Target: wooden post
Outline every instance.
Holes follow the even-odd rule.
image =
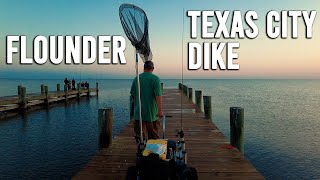
[[[23,86],[19,85],[18,88],[18,96],[20,100],[21,91],[21,87]]]
[[[20,102],[20,110],[24,111],[25,110],[27,106],[26,95],[26,87],[21,87]]]
[[[186,89],[186,85],[182,85],[182,93],[185,94]]]
[[[182,85],[183,84],[179,83],[179,90],[182,90]]]
[[[183,94],[187,96],[188,94],[188,87],[186,85],[182,85]]]
[[[201,112],[202,97],[202,91],[198,90],[196,90],[195,93],[195,100],[196,108],[196,112]]]
[[[60,84],[57,84],[57,90],[59,93],[60,89]]]
[[[231,107],[230,110],[230,141],[231,145],[237,147],[237,148],[240,152],[244,153],[244,109],[240,107]]]
[[[99,132],[99,147],[100,149],[104,148],[108,148],[111,145],[112,141],[112,133],[113,115],[113,110],[112,108],[109,108],[105,109],[99,109],[98,112],[99,120],[98,118]]]
[[[182,89],[184,96],[186,93],[186,85],[182,85]]]
[[[44,101],[45,106],[48,106],[49,105],[48,94],[48,86],[44,86],[44,92],[46,97]]]
[[[98,82],[96,82],[96,95],[98,95],[99,89]]]
[[[212,121],[212,111],[211,100],[211,96],[203,96],[204,107],[205,119],[211,119]]]
[[[161,89],[163,92],[163,83],[161,83]]]
[[[185,94],[188,98],[189,93],[188,92],[188,86],[185,86]]]
[[[188,91],[189,95],[188,93],[189,100],[192,100],[192,95],[193,97],[192,90],[193,92],[192,88],[188,88]]]
[[[68,100],[68,88],[66,84],[64,85],[65,99],[66,103]]]
[[[44,94],[44,85],[42,83],[41,88],[41,94]]]
[[[77,83],[77,100],[80,100],[80,90],[81,92],[80,87],[80,83]]]
[[[88,89],[87,95],[89,98],[90,94],[90,84],[88,82],[88,84],[87,91]]]

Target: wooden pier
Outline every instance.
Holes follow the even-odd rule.
[[[252,166],[250,162],[245,159],[243,155],[238,149],[234,148],[210,119],[206,119],[203,113],[197,109],[196,105],[189,99],[190,91],[189,93],[175,89],[165,89],[163,96],[163,110],[166,115],[173,117],[167,118],[166,129],[166,135],[168,139],[178,140],[177,134],[176,130],[180,130],[181,124],[181,115],[182,113],[183,127],[185,136],[188,164],[197,169],[199,179],[251,179],[264,179],[262,175]],[[133,128],[133,123],[131,120],[126,127],[122,130],[120,134],[115,137],[110,147],[103,149],[77,174],[72,178],[76,180],[89,179],[125,179],[127,168],[135,165],[135,160],[137,148],[134,137]],[[181,97],[182,99],[182,108],[181,105]]]
[[[66,102],[71,99],[76,99],[80,100],[81,97],[89,97],[93,93],[97,95],[99,90],[97,82],[95,88],[90,88],[90,86],[87,88],[81,88],[79,83],[75,90],[68,90],[66,85],[64,86],[64,90],[60,90],[60,84],[57,84],[57,91],[48,91],[48,86],[41,85],[41,92],[37,93],[32,93],[28,94],[26,87],[18,86],[18,91],[17,95],[2,97],[0,97],[0,119],[8,117],[19,112],[24,112],[35,107],[47,107],[53,104],[60,102]]]

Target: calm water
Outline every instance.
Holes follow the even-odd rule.
[[[268,179],[280,178],[285,179],[320,179],[320,120],[319,116],[320,102],[320,80],[186,80],[185,84],[191,87],[202,90],[204,95],[211,95],[214,121],[224,134],[229,139],[229,106],[240,106],[245,108],[245,157]],[[83,167],[96,153],[98,148],[97,129],[97,112],[99,108],[114,107],[114,136],[127,124],[129,111],[128,107],[130,80],[99,80],[100,89],[99,98],[94,97],[87,100],[54,106],[50,108],[9,119],[0,122],[0,179],[69,179]],[[49,85],[49,90],[55,90],[56,83],[63,83],[56,80],[0,80],[0,96],[16,94],[18,83],[26,86],[28,92],[39,92],[41,84]],[[179,80],[164,80],[165,86],[171,88],[176,88]]]

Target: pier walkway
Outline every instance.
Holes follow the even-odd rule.
[[[57,91],[48,91],[48,86],[41,86],[41,92],[37,93],[27,93],[25,87],[18,86],[18,91],[17,95],[0,97],[0,119],[3,118],[9,117],[19,112],[24,112],[29,109],[31,109],[36,106],[41,107],[47,107],[53,104],[60,102],[65,102],[71,99],[78,99],[78,100],[82,97],[90,96],[91,93],[95,93],[97,96],[99,91],[98,86],[97,82],[95,88],[80,88],[79,84],[76,90],[68,90],[65,86],[64,90],[60,90],[60,84],[57,85]]]
[[[199,179],[264,179],[262,175],[255,169],[251,163],[244,158],[243,154],[236,149],[230,146],[229,142],[211,120],[205,119],[203,112],[197,113],[195,110],[195,106],[189,98],[182,94],[180,90],[174,89],[165,89],[163,96],[163,112],[172,117],[166,119],[166,137],[169,139],[178,140],[177,134],[176,130],[180,130],[181,124],[181,95],[182,97],[182,110],[183,128],[185,136],[188,164],[197,169]],[[134,139],[133,126],[132,120],[113,140],[112,145],[108,148],[101,150],[73,179],[77,180],[84,179],[125,179],[127,168],[135,165],[135,159],[137,146]]]

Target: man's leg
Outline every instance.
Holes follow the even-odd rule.
[[[148,136],[148,131],[147,126],[145,121],[142,121],[142,126],[143,136],[146,141],[149,139]]]
[[[159,135],[158,132],[160,124],[161,123],[157,120],[158,121],[149,122],[147,123],[148,133],[148,138],[151,139],[159,139]]]
[[[139,139],[140,141],[140,124],[139,120],[135,120],[134,123],[134,129],[136,141],[138,142]],[[142,123],[142,127],[143,135],[143,139],[147,139],[145,138],[148,137],[148,133],[147,129],[146,124],[143,120]]]
[[[139,120],[134,120],[134,131],[135,135],[136,143],[138,143],[140,139],[140,133]]]

